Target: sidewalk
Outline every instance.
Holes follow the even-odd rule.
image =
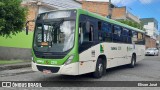
[[[31,67],[31,62],[24,62],[20,63],[14,64],[0,65],[0,71],[7,70],[17,69],[22,68]]]

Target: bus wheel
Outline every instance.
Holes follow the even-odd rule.
[[[104,68],[104,64],[103,66],[102,60],[103,59],[99,58],[96,65],[96,69],[94,73],[93,74],[94,77],[97,78],[101,78],[103,75],[105,69]]]
[[[134,67],[136,63],[136,56],[134,55],[132,55],[131,62],[129,65],[129,67],[134,68]]]

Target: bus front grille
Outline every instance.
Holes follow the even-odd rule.
[[[37,68],[38,70],[43,72],[45,70],[49,70],[53,73],[57,73],[59,71],[60,67],[53,67],[41,66],[37,65]]]

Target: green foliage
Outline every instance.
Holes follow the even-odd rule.
[[[120,22],[128,25],[139,29],[144,30],[143,25],[140,23],[135,22],[130,20],[116,20]]]
[[[23,7],[21,7],[21,2],[23,1],[19,0],[0,0],[0,36],[10,37],[12,35],[10,34],[15,35],[20,32],[21,32],[24,27],[26,19],[27,11],[27,9]]]

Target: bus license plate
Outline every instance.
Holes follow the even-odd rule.
[[[43,73],[47,74],[51,73],[51,70],[43,70]]]

